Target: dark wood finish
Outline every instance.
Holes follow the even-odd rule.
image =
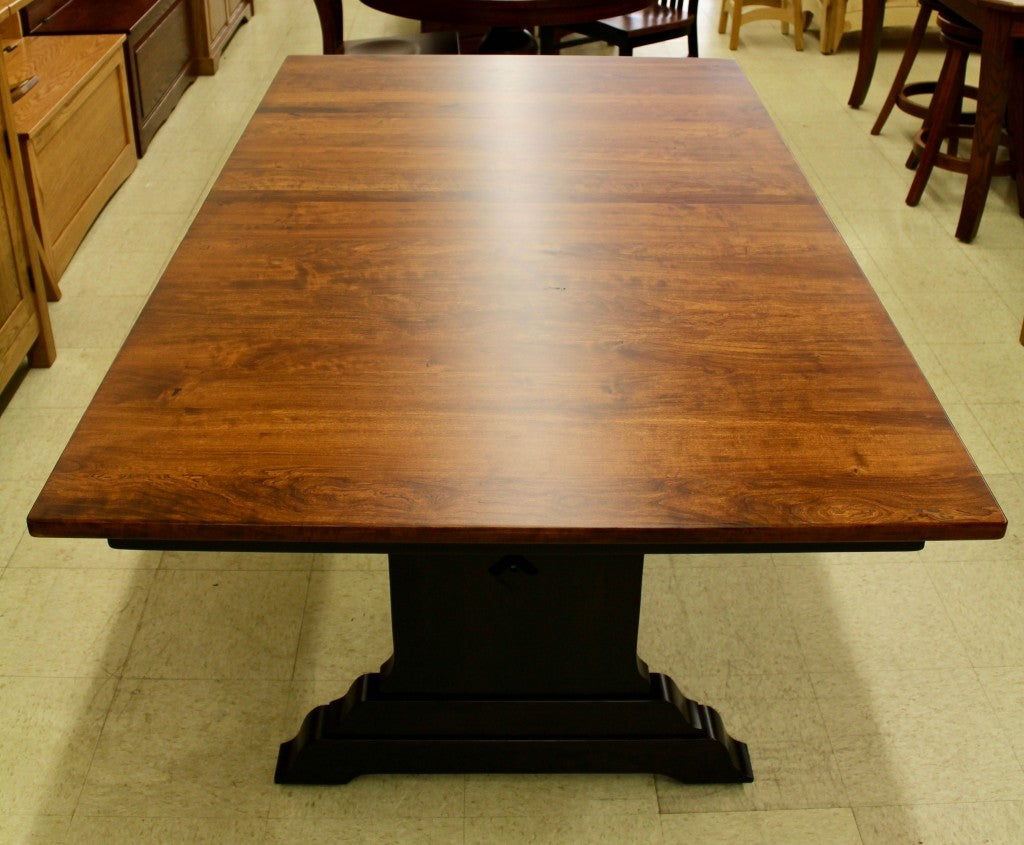
[[[636,68],[600,61],[448,60],[381,59],[336,64],[314,58],[290,59],[237,148],[32,513],[32,530],[113,538],[354,542],[660,542],[669,543],[890,541],[999,536],[1003,518],[907,350],[738,70],[723,62],[646,61]],[[623,118],[609,125],[600,109],[614,106]]]
[[[510,548],[459,546],[429,547],[390,555],[394,655],[379,671],[360,677],[343,699],[311,711],[295,739],[282,745],[275,780],[284,783],[344,783],[359,774],[381,771],[650,771],[692,782],[752,780],[747,748],[729,737],[715,711],[684,698],[670,678],[650,673],[636,654],[643,558],[641,551],[593,547]]]
[[[280,782],[341,782],[374,771],[653,771],[692,781],[749,781],[750,762],[712,710],[689,700],[635,656],[643,553],[724,548],[913,547],[925,540],[1000,537],[1006,521],[887,315],[815,198],[737,65],[729,61],[611,61],[597,57],[290,57],[244,134],[28,517],[35,535],[107,537],[115,545],[375,548],[390,553],[395,659],[307,718],[298,736],[282,748],[276,776]]]
[[[688,57],[698,57],[698,33],[697,24],[698,0],[657,0],[644,8],[627,14],[601,20],[579,22],[560,28],[583,35],[582,39],[564,42],[559,31],[547,26],[541,29],[541,45],[543,53],[557,53],[560,49],[595,41],[604,41],[616,47],[620,56],[631,56],[634,48],[686,36],[688,40]]]
[[[24,31],[34,35],[125,33],[125,57],[138,155],[142,156],[158,129],[170,114],[182,94],[195,78],[193,67],[193,41],[189,0],[123,0],[114,4],[106,0],[71,0],[53,12],[52,5],[38,7],[39,0],[22,10]]]
[[[968,243],[976,236],[993,173],[999,137],[1009,108],[1010,123],[1024,124],[1020,98],[1008,96],[1014,85],[1015,67],[1018,75],[1024,71],[1024,0],[942,0],[937,7],[947,9],[978,27],[982,32],[981,62],[979,71],[978,102],[967,183],[956,233],[958,239]],[[862,37],[855,80],[848,103],[856,109],[863,103],[872,78],[879,48],[884,20],[885,0],[864,0],[862,12]],[[1024,217],[1024,175],[1018,167],[1017,183],[1019,208]]]
[[[650,0],[368,0],[365,4],[380,11],[407,18],[462,25],[483,25],[489,27],[522,27],[538,25],[557,25],[573,23],[582,19],[595,20],[629,13],[643,7]]]
[[[422,33],[418,36],[351,40],[344,40],[344,14],[341,0],[314,0],[321,28],[324,55],[353,53],[360,54],[454,54],[460,53],[458,33],[451,29]]]

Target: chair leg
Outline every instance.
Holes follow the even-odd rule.
[[[723,34],[726,32],[727,22],[729,11],[731,4],[730,0],[722,0],[718,24],[718,33]]]
[[[743,4],[743,0],[733,0],[732,5],[732,15],[729,45],[729,50],[737,50],[741,23]]]
[[[906,199],[906,205],[916,206],[920,200],[934,166],[943,138],[944,130],[948,126],[956,103],[955,98],[957,86],[954,81],[958,78],[962,79],[965,73],[967,54],[964,50],[947,50],[939,78],[939,82],[926,123],[927,136],[925,146],[920,156],[911,186]]]
[[[618,48],[618,56],[633,56],[633,45],[624,41],[619,43]]]
[[[922,5],[917,16],[900,65],[895,78],[875,122],[870,131],[871,135],[879,135],[889,116],[899,95],[906,83],[910,72],[919,50],[932,14],[932,8]]]
[[[803,51],[804,47],[803,40],[803,21],[802,0],[790,0],[793,13],[794,41],[795,47],[797,51]]]

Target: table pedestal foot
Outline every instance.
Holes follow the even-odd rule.
[[[662,774],[687,783],[751,782],[753,777],[746,745],[729,737],[716,710],[684,697],[669,677],[652,672],[650,694],[645,698],[610,700],[565,699],[444,701],[390,698],[379,693],[379,674],[363,675],[343,698],[311,710],[295,739],[281,745],[275,779],[277,783],[344,784],[361,774],[377,773],[436,773],[641,772]]]
[[[343,698],[311,711],[297,737],[282,746],[276,773],[278,783],[342,783],[366,773],[521,772],[654,772],[689,782],[744,782],[753,779],[745,745],[729,738],[716,711],[685,698],[669,677],[651,672],[636,653],[644,554],[629,548],[553,546],[547,547],[450,546],[409,548],[389,554],[393,655],[378,672],[360,676]]]

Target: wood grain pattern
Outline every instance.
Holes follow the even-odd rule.
[[[716,60],[617,62],[600,57],[293,57],[284,64],[29,516],[33,534],[165,540],[324,542],[798,543],[999,537],[1005,519],[901,339],[735,64]]]

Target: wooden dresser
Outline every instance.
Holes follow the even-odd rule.
[[[191,0],[192,4],[193,23],[195,31],[195,68],[197,73],[207,75],[215,73],[223,50],[239,26],[250,18],[254,11],[254,0]]]
[[[6,44],[5,60],[9,76],[14,80],[38,77],[38,82],[13,105],[13,115],[24,160],[33,216],[38,230],[47,271],[54,281],[58,280],[101,209],[137,164],[122,48],[123,34],[101,34],[52,37],[26,37]]]
[[[36,0],[21,11],[23,32],[33,35],[56,35],[106,33],[124,34],[124,54],[138,154],[142,155],[161,124],[166,120],[183,93],[195,78],[193,67],[193,42],[190,0]]]

